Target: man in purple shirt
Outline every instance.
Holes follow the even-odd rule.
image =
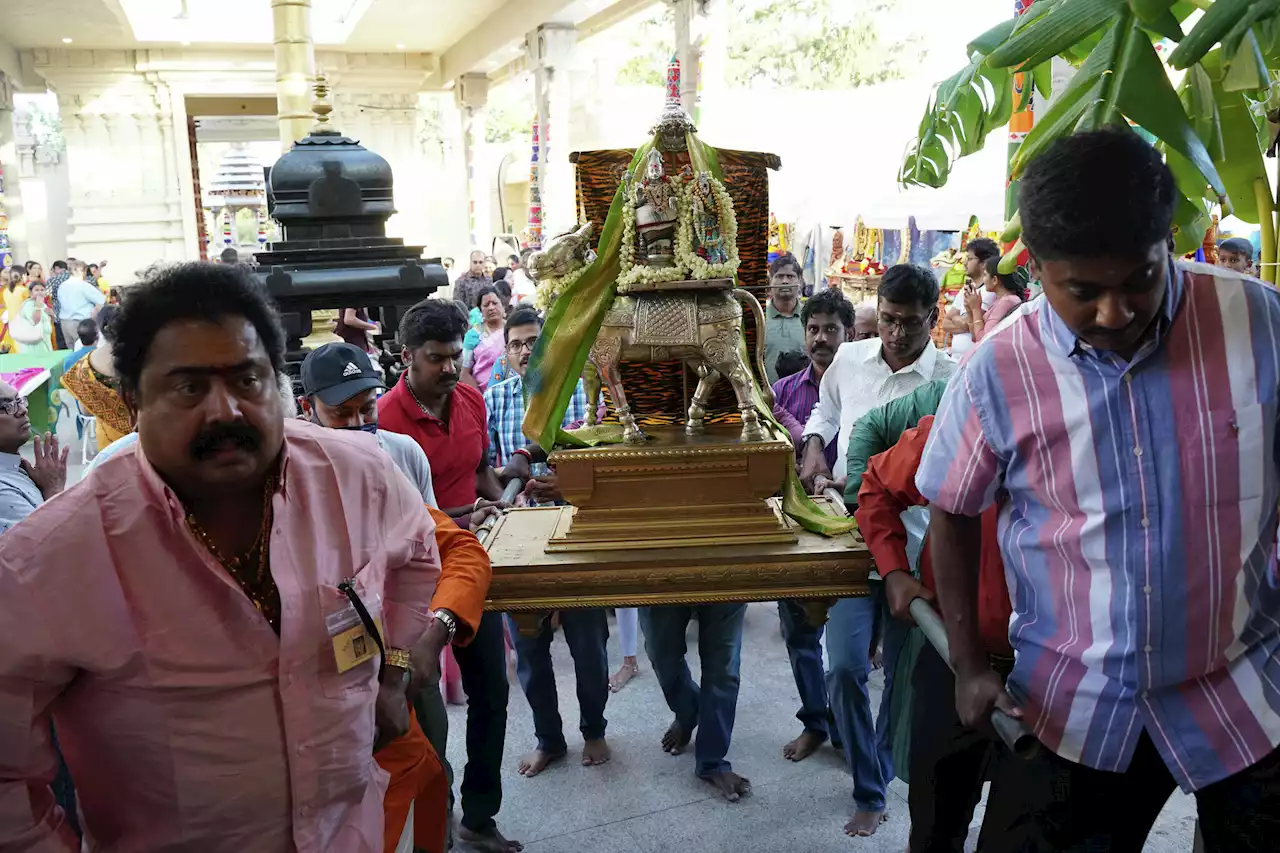
[[[854,308],[839,290],[828,289],[812,297],[804,304],[801,314],[805,332],[805,347],[811,363],[801,372],[779,379],[773,386],[775,396],[774,415],[789,431],[799,454],[803,429],[819,397],[819,384],[823,373],[832,362],[840,345],[851,339],[854,323]],[[784,746],[782,755],[793,761],[802,761],[830,737],[828,702],[821,646],[822,627],[815,628],[806,621],[802,608],[794,600],[779,601],[779,613],[793,673],[801,701],[801,708],[797,715],[804,728],[798,737]],[[834,466],[838,441],[834,439],[825,449],[828,466]]]

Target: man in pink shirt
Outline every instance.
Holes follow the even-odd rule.
[[[336,851],[382,851],[385,777],[372,752],[408,729],[407,685],[413,649],[423,636],[439,567],[431,520],[421,498],[369,436],[326,429],[284,417],[276,376],[283,358],[284,333],[264,293],[236,267],[192,264],[169,268],[132,290],[118,319],[115,357],[123,396],[137,424],[140,439],[0,538],[0,850],[69,851],[77,848],[47,786],[55,766],[48,735],[51,716],[80,800],[88,851]]]

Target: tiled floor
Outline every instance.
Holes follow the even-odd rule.
[[[610,700],[607,712],[614,761],[602,767],[586,768],[571,760],[558,764],[532,780],[516,775],[516,762],[533,744],[531,714],[518,684],[512,681],[504,774],[504,806],[497,819],[504,834],[525,842],[528,853],[686,853],[746,853],[852,851],[904,851],[909,827],[905,785],[895,780],[891,789],[889,820],[873,838],[851,839],[840,832],[851,804],[851,784],[839,755],[829,746],[796,765],[781,758],[782,745],[800,732],[794,715],[798,702],[773,604],[753,604],[748,609],[742,656],[742,685],[730,758],[735,770],[753,781],[754,795],[736,804],[725,803],[693,775],[693,756],[670,757],[657,744],[671,716],[641,650],[642,675]],[[1150,853],[1189,852],[1195,801],[1176,793],[1160,818],[1146,849]],[[582,741],[572,730],[577,714],[572,662],[560,637],[553,645],[562,715],[567,722],[571,759]],[[459,770],[466,758],[462,737],[466,708],[451,707],[449,757]],[[611,669],[620,661],[615,631],[609,646]],[[881,678],[873,675],[873,708],[878,706]],[[967,849],[973,849],[981,816],[980,806]],[[696,670],[696,642],[690,642],[691,666]]]

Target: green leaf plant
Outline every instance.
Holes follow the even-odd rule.
[[[969,44],[969,65],[937,86],[898,175],[903,185],[944,186],[955,160],[981,149],[988,134],[1005,127],[1014,109],[1013,74],[1026,71],[1048,104],[1010,163],[1011,178],[1017,179],[1030,161],[1063,135],[1110,126],[1137,128],[1154,138],[1175,176],[1180,194],[1174,221],[1177,251],[1191,252],[1201,243],[1214,208],[1260,226],[1263,236],[1262,277],[1274,283],[1277,278],[1277,202],[1263,161],[1280,124],[1280,0],[1037,0],[1026,13],[990,29]],[[1066,60],[1076,71],[1060,92],[1050,92],[1048,68],[1055,56]],[[1004,233],[1006,242],[1017,242],[1021,226],[1014,215]],[[1166,39],[1177,44],[1165,63],[1155,45]]]

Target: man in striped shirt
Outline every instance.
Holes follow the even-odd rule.
[[[966,725],[982,724],[994,706],[1025,719],[1045,748],[1032,762],[1004,762],[989,798],[983,850],[1138,850],[1175,785],[1196,795],[1207,850],[1274,850],[1280,831],[1280,606],[1276,556],[1277,505],[1280,494],[1280,292],[1221,268],[1175,262],[1166,248],[1178,192],[1160,154],[1127,129],[1075,135],[1055,143],[1029,166],[1019,188],[1024,243],[1039,263],[1045,293],[971,353],[945,394],[916,481],[932,507],[930,537],[937,592],[950,637],[958,714]],[[978,640],[975,618],[980,514],[1000,498],[999,535],[1013,607],[1009,636],[1017,661],[1006,686],[990,668]]]

